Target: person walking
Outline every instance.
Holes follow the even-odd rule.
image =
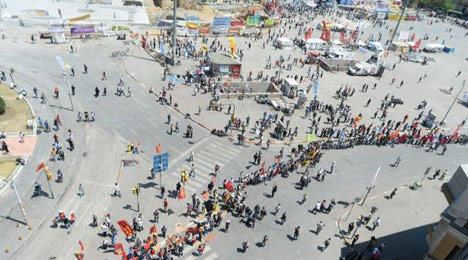
[[[352,222],[348,224],[348,229],[346,233],[347,234],[349,235],[354,229],[355,225],[354,222]]]
[[[159,223],[159,211],[157,208],[153,213],[153,220],[155,223]]]
[[[59,90],[57,86],[56,86],[54,90],[55,98],[57,98],[58,100],[59,96]]]
[[[275,212],[274,210],[273,215],[275,215],[276,216],[279,212],[281,209],[281,205],[279,202],[278,204],[275,208]]]
[[[190,173],[189,171],[189,176],[192,177],[193,175],[194,179],[196,177],[195,174],[195,166],[193,162],[191,165]]]
[[[366,107],[368,107],[371,102],[371,98],[370,100],[369,98],[365,106]]]
[[[317,224],[316,233],[315,231],[316,235],[318,235],[325,225],[322,221],[319,221]]]
[[[116,197],[118,196],[119,198],[121,197],[120,188],[118,183],[115,183],[114,192],[113,196]]]
[[[443,148],[441,153],[440,154],[442,157],[444,155],[447,150],[447,146],[445,145],[443,145]]]
[[[103,75],[101,80],[107,80],[106,73],[104,70],[103,72],[102,76]]]
[[[325,247],[321,248],[321,252],[322,252],[329,247],[331,239],[332,238],[329,238],[324,241],[324,246]]]
[[[85,191],[83,186],[80,182],[78,189],[78,194],[80,197],[80,198],[84,196],[84,193]]]
[[[398,156],[394,164],[393,163],[393,167],[398,167],[400,162],[401,162],[401,158],[399,157]]]
[[[190,155],[188,161],[191,162],[195,161],[194,160],[194,152],[192,151],[191,150]]]
[[[164,212],[165,213],[169,212],[168,211],[168,202],[167,198],[164,198],[163,204]]]
[[[392,190],[391,195],[390,193],[389,199],[392,199],[396,194],[397,188],[394,188],[394,190]]]
[[[225,225],[225,227],[224,232],[227,233],[229,229],[230,224],[230,220],[226,220]]]
[[[439,180],[443,180],[448,172],[447,168],[442,174],[439,179]]]
[[[378,218],[375,220],[374,219],[373,225],[371,230],[374,231],[380,224],[380,217],[376,217]]]
[[[268,240],[268,236],[266,235],[265,234],[262,241],[262,245],[261,243],[262,247],[265,247]]]
[[[300,202],[301,205],[305,203],[307,199],[307,195],[308,194],[304,193],[301,201]]]
[[[359,234],[356,234],[353,238],[352,240],[351,247],[354,247],[355,243],[357,242],[359,238]]]
[[[336,163],[334,160],[331,165],[329,173],[332,174]]]
[[[86,64],[84,64],[84,74],[87,74],[88,72],[88,68]]]
[[[297,226],[294,231],[293,239],[296,240],[298,240],[300,228],[300,226]]]
[[[286,221],[286,212],[284,212],[281,217],[280,219],[281,221],[280,222],[282,226]]]
[[[274,185],[271,192],[271,198],[273,198],[275,194],[276,193],[278,188],[276,184],[277,183],[272,184]]]
[[[24,133],[20,131],[19,134],[19,141],[20,143],[24,143],[24,139],[25,137]]]

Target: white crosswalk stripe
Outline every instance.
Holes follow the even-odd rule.
[[[234,147],[223,144],[216,142],[212,142],[214,143],[210,143],[210,147],[211,146],[217,147],[222,150],[227,150],[232,152],[237,153],[241,150],[245,148],[241,146],[236,146],[234,149]]]
[[[214,151],[209,151],[205,150],[200,152],[201,154],[207,156],[207,157],[211,156],[214,157],[219,160],[223,162],[229,162],[235,156],[232,156],[228,155],[223,153],[225,152],[218,153],[220,152]]]
[[[185,187],[186,191],[195,193],[205,189],[212,178],[211,174],[214,173],[214,168],[217,163],[222,168],[235,159],[237,155],[242,151],[243,147],[239,146],[233,146],[217,142],[213,142],[200,150],[195,152],[194,164],[195,166],[195,178],[190,177]],[[179,165],[176,171],[171,172],[171,175],[180,180],[180,169],[183,168],[189,174],[192,162],[183,161],[181,165]]]
[[[204,250],[203,252],[203,256],[198,256],[198,253],[196,249],[198,249],[198,243],[194,246],[192,246],[184,248],[184,256],[189,252],[193,250],[196,250],[191,255],[184,259],[185,260],[203,259],[212,260],[217,258],[219,256],[215,253],[213,253],[209,255],[206,254],[212,250],[212,248],[207,245],[206,245]]]

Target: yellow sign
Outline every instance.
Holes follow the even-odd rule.
[[[85,15],[69,19],[68,20],[69,24],[70,23],[76,22],[88,19],[92,18],[91,17],[90,13]]]

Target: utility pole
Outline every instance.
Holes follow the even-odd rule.
[[[396,33],[397,32],[402,18],[404,14],[406,9],[409,2],[409,0],[406,0],[403,7],[400,15],[396,26],[394,31],[393,32],[389,42],[387,46],[387,51],[389,48],[389,47],[393,41],[394,38]]]
[[[27,219],[26,213],[24,208],[20,197],[15,184],[13,181],[8,181],[8,184],[12,187],[14,191],[22,214],[26,225],[30,228],[32,228],[31,227]]]
[[[439,125],[443,125],[445,124],[445,120],[452,108],[454,104],[458,98],[458,97],[463,90],[465,86],[465,81],[464,79],[463,84],[461,88],[455,97],[453,101],[448,110],[441,121],[440,121]]]
[[[367,188],[367,192],[361,204],[361,206],[363,206],[370,192],[374,187],[374,184],[377,177],[380,171],[381,167],[379,165],[379,169],[378,167],[376,174],[374,176],[372,183]]]
[[[176,26],[177,6],[177,0],[173,0],[173,31],[172,40],[173,42],[172,51],[173,65],[175,65],[176,47]]]

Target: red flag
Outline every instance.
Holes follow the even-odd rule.
[[[132,236],[134,235],[134,231],[133,230],[129,224],[126,220],[121,220],[117,222],[123,232],[126,236]]]
[[[263,161],[261,165],[261,169],[264,169],[266,163],[266,159],[265,161]]]
[[[229,192],[233,192],[234,190],[234,189],[231,182],[229,180],[226,184],[226,187]]]
[[[116,243],[114,246],[114,254],[117,255],[122,255],[124,251],[123,250],[123,245],[120,243]]]
[[[344,31],[341,31],[340,36],[340,41],[343,45],[345,41],[345,35]]]
[[[149,233],[150,235],[158,232],[157,231],[155,224],[152,224],[154,225],[150,228]]]
[[[84,246],[81,240],[79,240],[80,250],[83,251],[84,251]]]
[[[36,171],[37,172],[45,168],[45,166],[44,162],[42,162],[37,166]]]
[[[411,36],[411,39],[409,40],[414,41],[415,37],[415,33],[414,32]]]
[[[310,28],[306,31],[305,35],[305,39],[306,41],[311,38],[312,32],[312,28]]]
[[[413,48],[415,50],[419,49],[421,42],[422,39],[420,38],[415,44]]]
[[[183,199],[185,199],[186,195],[185,194],[185,189],[183,188],[181,188],[177,197],[179,201]]]
[[[162,148],[161,147],[161,143],[159,143],[156,148],[156,152],[157,154],[161,153]]]

